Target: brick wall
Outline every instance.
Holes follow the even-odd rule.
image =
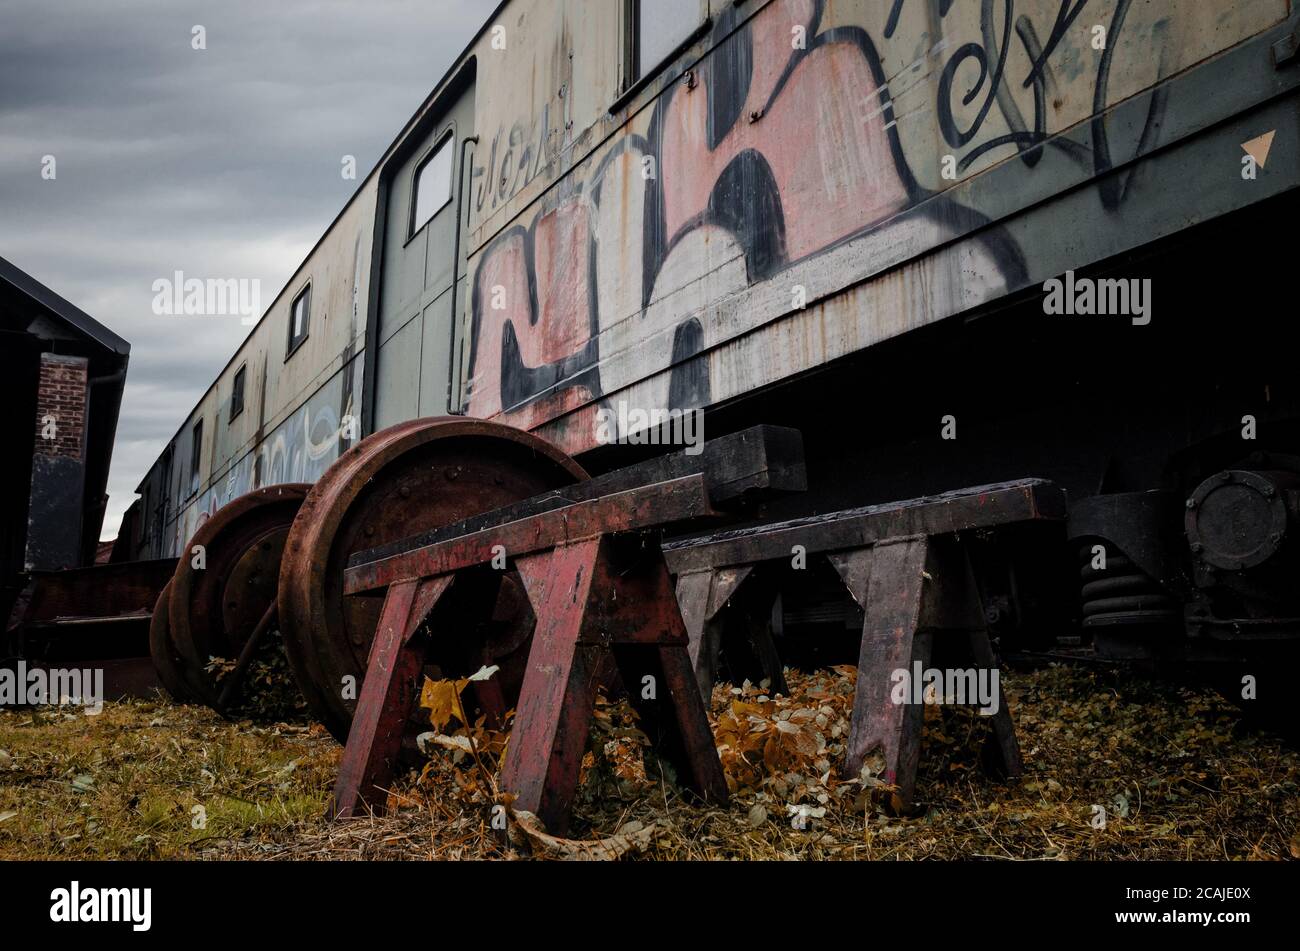
[[[44,353],[41,358],[37,398],[35,454],[51,456],[64,456],[80,460],[84,450],[84,433],[87,398],[87,362],[86,358]]]

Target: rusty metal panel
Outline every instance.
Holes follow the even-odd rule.
[[[12,622],[16,625],[26,627],[72,622],[82,619],[109,619],[117,617],[149,616],[162,588],[171,577],[176,563],[174,559],[114,563],[34,575]]]

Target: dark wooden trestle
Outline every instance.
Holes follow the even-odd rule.
[[[1033,521],[1065,519],[1065,492],[1048,481],[1028,479],[727,532],[665,545],[665,558],[677,578],[677,594],[690,639],[690,653],[701,695],[711,694],[716,670],[724,609],[743,610],[753,619],[767,595],[750,581],[760,563],[790,559],[796,545],[808,556],[826,556],[865,613],[845,774],[857,777],[869,755],[878,749],[883,757],[883,781],[896,787],[903,807],[910,806],[914,796],[924,710],[920,704],[894,701],[895,672],[928,668],[936,637],[962,642],[974,670],[991,670],[995,662],[963,534]],[[1020,775],[1021,761],[1010,711],[1002,701],[993,715],[993,741],[1004,772],[1010,776]],[[761,660],[777,656],[764,627],[750,623],[751,639]],[[770,661],[763,661],[764,672],[776,678]],[[771,689],[782,689],[775,678]]]

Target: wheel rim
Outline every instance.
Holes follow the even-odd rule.
[[[289,528],[310,486],[296,483],[261,488],[228,503],[198,529],[185,547],[172,580],[169,611],[170,636],[180,658],[182,674],[196,697],[216,708],[220,688],[205,668],[211,657],[235,658],[267,608],[276,603],[280,560]],[[205,567],[195,568],[192,554],[198,545],[205,549]]]
[[[185,680],[183,660],[170,635],[169,615],[171,586],[170,580],[160,593],[151,618],[149,634],[151,661],[160,682],[174,700],[179,703],[190,703],[198,699]]]
[[[383,598],[344,597],[342,589],[344,568],[351,554],[445,525],[588,477],[575,461],[537,436],[500,424],[460,416],[407,421],[372,435],[335,462],[310,491],[289,534],[280,573],[279,612],[286,650],[311,708],[338,739],[345,741]],[[518,653],[520,637],[507,629],[521,624],[517,609],[515,618],[500,618],[500,649]],[[506,580],[500,604],[520,601]],[[345,696],[349,676],[356,691]],[[440,627],[438,640],[453,636]]]

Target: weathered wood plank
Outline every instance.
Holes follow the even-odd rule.
[[[761,425],[706,441],[702,452],[693,456],[684,450],[660,456],[448,525],[355,554],[349,560],[349,567],[373,562],[553,510],[632,489],[695,475],[703,476],[710,504],[724,510],[738,503],[806,489],[802,437],[798,430],[777,426]]]
[[[918,535],[940,535],[1025,521],[1065,519],[1066,510],[1065,492],[1053,483],[1038,478],[980,486],[934,496],[875,505],[666,543],[663,548],[671,571],[678,574],[710,568],[788,558],[794,545],[802,545],[809,554],[864,547],[886,539]]]
[[[509,559],[610,533],[664,526],[717,515],[709,502],[703,476],[696,474],[667,482],[640,487],[578,503],[412,550],[390,555],[373,562],[356,564],[345,570],[344,590],[348,595],[379,590],[401,579],[439,575],[491,561],[503,549]]]

